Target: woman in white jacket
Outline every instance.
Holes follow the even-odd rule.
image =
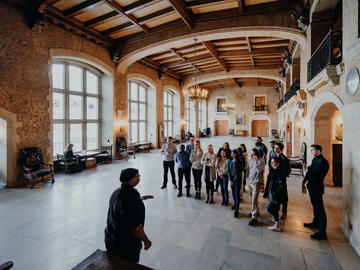
[[[205,153],[202,158],[202,162],[205,166],[205,176],[206,190],[207,196],[206,203],[210,203],[210,204],[214,203],[213,197],[214,191],[214,182],[216,179],[215,165],[216,159],[212,144],[211,143],[208,147],[208,152]]]
[[[222,203],[220,204],[227,206],[228,204],[229,199],[228,188],[228,163],[227,152],[225,149],[221,149],[221,157],[217,159],[216,164],[215,162],[215,167],[218,174],[218,180],[220,184],[222,197]]]
[[[200,141],[196,140],[195,148],[194,149],[191,153],[190,158],[191,163],[192,161],[192,171],[194,180],[194,184],[196,193],[195,195],[195,199],[201,199],[201,180],[203,169],[203,163],[202,165],[201,160],[202,158],[204,153],[201,147]]]

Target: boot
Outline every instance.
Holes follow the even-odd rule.
[[[213,196],[211,196],[210,199],[209,204],[213,204],[214,202]]]
[[[210,199],[210,197],[211,196],[207,195],[206,203],[209,203]]]

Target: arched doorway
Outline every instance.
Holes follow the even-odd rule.
[[[7,179],[7,124],[6,120],[0,118],[0,189],[2,189],[6,187]]]
[[[343,119],[341,113],[335,104],[329,102],[323,104],[318,110],[314,120],[314,143],[322,146],[323,150],[323,155],[328,161],[330,166],[329,171],[325,179],[325,184],[331,186],[342,186],[342,133]]]

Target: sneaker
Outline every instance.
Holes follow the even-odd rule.
[[[285,220],[287,218],[287,214],[282,214],[280,218],[281,220]]]
[[[280,226],[278,226],[275,224],[272,226],[268,226],[268,230],[273,231],[275,231],[280,232],[281,230]]]
[[[317,226],[316,226],[312,223],[304,223],[304,227],[309,228],[317,228]]]
[[[327,237],[326,233],[322,233],[318,232],[310,236],[312,239],[319,240],[326,240],[327,238]]]
[[[251,226],[253,226],[257,223],[257,219],[253,218],[250,219],[248,224]]]
[[[160,189],[164,189],[168,186],[164,185],[160,187],[162,188]]]

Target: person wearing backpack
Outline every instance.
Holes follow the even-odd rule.
[[[284,178],[285,197],[284,198],[282,205],[282,214],[280,218],[280,219],[285,220],[287,216],[288,197],[287,186],[287,178],[290,175],[291,171],[289,159],[283,154],[284,145],[283,144],[278,142],[275,146],[275,151],[280,160],[280,169]]]

